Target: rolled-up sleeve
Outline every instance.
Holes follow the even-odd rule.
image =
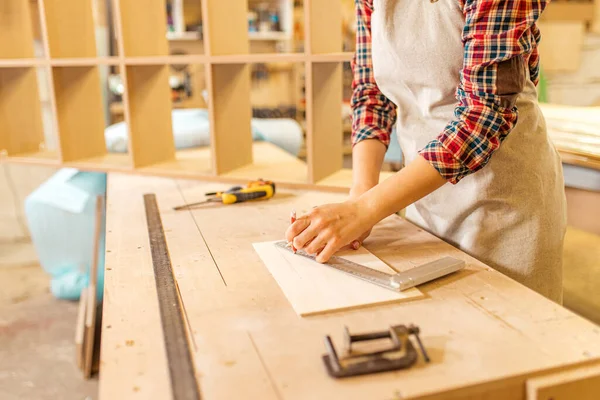
[[[373,11],[373,0],[355,0],[357,21],[356,49],[352,63],[353,75],[353,92],[351,100],[352,116],[352,145],[367,139],[376,139],[388,147],[392,128],[396,120],[396,106],[378,89],[373,73],[371,46],[371,15]]]
[[[538,79],[539,61],[537,47],[540,37],[536,22],[547,4],[546,0],[467,0],[462,4],[465,17],[465,26],[463,31],[464,57],[463,66],[460,72],[460,83],[456,93],[458,104],[454,112],[454,118],[437,137],[426,145],[419,153],[450,183],[457,183],[464,177],[484,167],[517,123],[518,115],[516,100],[530,78],[536,84]]]

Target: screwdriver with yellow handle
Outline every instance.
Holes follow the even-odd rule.
[[[183,205],[174,208],[174,210],[182,210],[208,203],[221,203],[225,205],[235,204],[249,201],[264,200],[268,199],[274,196],[275,192],[275,183],[263,180],[262,185],[253,184],[252,186],[236,190],[229,190],[225,192],[218,192],[216,196],[200,202]]]

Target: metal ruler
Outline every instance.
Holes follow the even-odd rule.
[[[173,272],[160,215],[154,194],[145,194],[144,201],[150,245],[162,326],[168,363],[173,400],[197,400],[201,398],[195,373],[180,296]]]
[[[324,265],[346,273],[358,278],[396,292],[402,291],[426,282],[442,277],[465,267],[465,262],[451,257],[444,257],[438,260],[418,266],[406,271],[394,274],[385,273],[356,263],[337,256],[333,256]],[[295,254],[315,261],[315,256],[309,254],[299,249]],[[291,252],[292,250],[286,241],[278,241],[275,245],[286,250]]]

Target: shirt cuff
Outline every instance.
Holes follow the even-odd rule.
[[[390,133],[385,130],[378,127],[370,126],[364,126],[357,131],[353,132],[351,140],[353,146],[362,141],[370,139],[375,139],[384,144],[387,148],[390,143]]]
[[[434,139],[425,146],[419,153],[427,161],[439,172],[442,177],[451,183],[454,184],[458,183],[461,179],[473,172],[454,157],[454,156],[450,151],[446,149],[438,139]]]

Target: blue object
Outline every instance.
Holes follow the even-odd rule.
[[[390,162],[401,163],[403,159],[402,151],[399,144],[397,136],[396,130],[397,129],[393,128],[392,133],[390,137],[390,143],[384,158],[384,162]]]
[[[106,173],[82,172],[75,169],[61,169],[26,198],[25,203],[25,212],[33,243],[43,269],[52,276],[51,291],[56,298],[74,300],[79,298],[82,289],[89,284],[89,272],[92,259],[94,235],[96,196],[106,194]],[[103,292],[105,241],[104,217],[102,223],[98,256],[98,278],[97,293],[99,300]]]

